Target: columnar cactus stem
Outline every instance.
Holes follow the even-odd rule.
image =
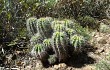
[[[70,40],[70,44],[74,47],[74,51],[80,51],[81,48],[85,41],[84,37],[79,35],[74,35],[72,36],[71,36]]]
[[[43,61],[47,60],[49,56],[47,52],[45,50],[45,46],[42,44],[37,44],[33,47],[35,47],[36,53],[38,58],[42,61]]]
[[[33,35],[30,40],[31,46],[33,46],[38,43],[42,43],[43,41],[43,37],[38,33],[34,35]]]
[[[52,20],[51,18],[40,18],[40,20],[39,18],[36,26],[37,26],[38,33],[39,32],[44,39],[47,38],[49,38],[51,35],[52,31],[51,24],[49,24],[53,21]]]
[[[65,28],[73,28],[74,26],[74,24],[72,20],[65,19],[63,25],[64,23]]]
[[[53,32],[52,41],[52,45],[53,49],[55,52],[55,53],[59,60],[59,62],[61,62],[65,61],[68,55],[68,46],[67,48],[68,44],[68,41],[66,40],[68,40],[65,33],[63,32],[55,32],[54,34]]]
[[[27,20],[26,24],[27,28],[28,33],[29,31],[29,36],[31,37],[32,36],[36,33],[37,33],[36,25],[37,21],[37,18],[33,17],[32,17],[28,19]]]
[[[64,25],[60,24],[56,24],[54,28],[54,32],[58,31],[61,32],[66,30]]]

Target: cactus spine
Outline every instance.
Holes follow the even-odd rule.
[[[65,61],[65,58],[66,60],[68,53],[67,55],[68,51],[68,47],[67,49],[68,44],[67,37],[66,39],[66,34],[63,32],[55,32],[54,34],[53,32],[52,41],[52,45],[53,49],[55,52],[55,53],[59,60],[59,62]]]
[[[32,36],[36,33],[37,33],[36,25],[37,21],[37,18],[33,17],[32,17],[28,19],[27,20],[26,24],[27,28],[28,33],[29,31],[29,36],[31,37]]]

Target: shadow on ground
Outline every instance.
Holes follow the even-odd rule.
[[[89,52],[94,52],[98,49],[97,48],[93,48],[93,46],[88,45],[86,46],[85,47],[85,48],[82,52],[77,54],[73,54],[72,57],[71,57],[67,60],[70,60],[66,62],[67,66],[75,67],[76,68],[80,68],[86,65],[90,64],[94,64],[96,61],[96,60],[89,56],[88,55]]]

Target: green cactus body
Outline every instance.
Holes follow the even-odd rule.
[[[53,50],[54,50],[56,55],[59,60],[59,62],[61,62],[65,61],[65,58],[66,60],[68,53],[67,55],[68,51],[68,47],[66,46],[68,46],[68,42],[66,36],[67,35],[63,32],[55,32],[54,34],[53,32],[52,40],[52,44]]]
[[[54,32],[60,31],[59,32],[65,31],[65,26],[61,24],[56,24],[54,28]]]
[[[52,39],[44,39],[43,44],[46,48],[47,52],[49,49],[52,49],[51,40]]]
[[[42,36],[38,33],[34,35],[33,35],[30,40],[31,46],[33,46],[38,43],[42,43],[43,41],[43,40]]]
[[[32,17],[28,19],[27,20],[26,24],[27,28],[28,33],[29,31],[29,35],[30,37],[33,36],[36,32],[37,34],[36,22],[37,24],[37,18],[33,17]]]
[[[73,28],[74,26],[74,25],[73,21],[66,19],[65,19],[63,24],[65,24],[63,25],[67,28]]]
[[[76,31],[74,29],[68,28],[67,27],[66,32],[69,37],[69,39],[72,35],[76,34]]]
[[[47,52],[45,50],[45,46],[42,44],[37,44],[33,47],[35,47],[35,50],[37,54],[37,58],[38,58],[42,61],[43,61],[47,60],[49,56]]]
[[[57,59],[55,55],[49,55],[48,61],[50,65],[51,63],[51,65],[56,63],[57,61]]]
[[[76,35],[72,35],[74,36],[71,36],[70,41],[70,43],[73,47],[74,45],[74,51],[75,51],[79,52],[82,47],[82,46],[85,42],[85,40],[83,36]]]
[[[49,38],[51,35],[52,31],[51,24],[49,24],[53,21],[51,19],[46,17],[47,18],[42,18],[38,19],[37,25],[37,29],[41,36],[45,39],[45,38]]]
[[[54,20],[51,24],[52,29],[54,29],[54,27],[58,24],[63,24],[63,21]]]

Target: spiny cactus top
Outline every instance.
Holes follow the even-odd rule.
[[[37,23],[36,27],[37,25],[37,29],[38,31],[44,39],[50,37],[50,36],[52,32],[51,24],[52,20],[51,18],[45,17],[47,18],[42,18],[38,19]]]
[[[72,20],[64,19],[63,21],[65,22],[63,23],[66,28],[73,28],[74,26],[74,24]]]
[[[56,24],[54,27],[54,32],[58,31],[61,32],[66,30],[64,25],[60,24]]]
[[[54,29],[54,27],[58,24],[63,24],[64,22],[63,21],[55,20],[54,20],[51,24],[52,29]]]
[[[68,49],[67,45],[68,47],[68,40],[65,32],[55,32],[54,34],[53,32],[52,40],[52,44],[53,50],[54,50],[56,55],[59,59],[59,61],[65,61],[66,57],[67,58]]]
[[[47,52],[45,50],[45,46],[42,44],[37,44],[33,47],[35,47],[36,53],[38,58],[41,59],[46,59],[42,57],[46,57]]]
[[[44,39],[43,44],[47,49],[50,48],[48,49],[52,48],[51,41],[51,39]]]
[[[73,37],[72,35],[70,39],[70,43],[73,47],[74,45],[75,51],[80,50],[81,46],[84,44],[85,40],[83,36],[77,35],[73,35]]]
[[[31,46],[33,46],[38,43],[42,43],[43,39],[42,36],[38,33],[34,35],[33,35],[30,40]]]
[[[69,37],[77,33],[76,32],[75,30],[70,28],[66,28],[67,35],[69,35]]]
[[[35,34],[36,33],[37,33],[36,25],[37,21],[37,18],[33,17],[32,17],[26,20],[28,21],[26,23],[27,29],[29,33],[29,36],[31,36]]]

